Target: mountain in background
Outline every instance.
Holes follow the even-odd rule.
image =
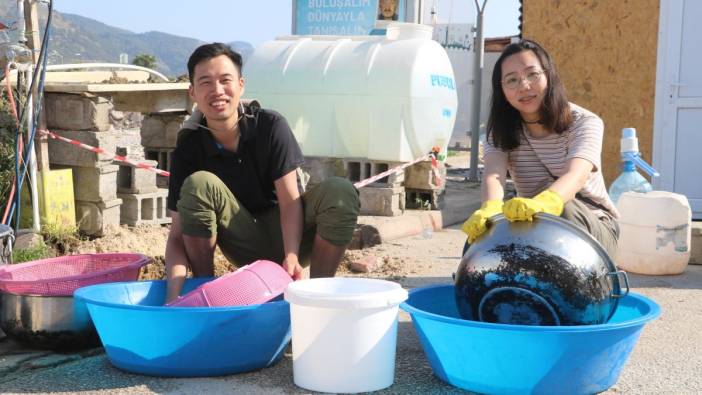
[[[111,26],[95,20],[77,15],[58,12],[54,8],[49,46],[49,64],[102,62],[119,63],[120,53],[127,53],[130,64],[137,54],[147,54],[155,56],[157,60],[157,70],[170,77],[175,77],[187,73],[187,59],[194,49],[205,42],[195,39],[154,31],[143,33],[136,33]],[[16,19],[14,2],[0,1],[0,22],[7,24]],[[235,41],[228,44],[241,53],[245,61],[255,49],[249,42]],[[46,7],[39,6],[42,35],[46,22]]]

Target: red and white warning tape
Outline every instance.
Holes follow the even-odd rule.
[[[82,148],[92,152],[105,155],[113,160],[126,163],[135,167],[152,171],[159,175],[166,177],[170,176],[169,172],[157,168],[151,165],[141,162],[135,162],[123,156],[110,153],[101,148],[88,145],[75,140],[64,137],[47,130],[38,130],[38,132],[49,136],[52,138],[57,139]]]
[[[354,186],[359,189],[368,185],[378,180],[388,176],[392,174],[399,173],[406,168],[415,164],[419,162],[431,159],[432,163],[432,170],[436,184],[441,186],[441,181],[440,174],[438,170],[438,163],[436,159],[435,152],[431,152],[431,153],[419,158],[412,162],[406,163],[393,168],[361,181],[354,183]]]
[[[126,163],[135,167],[152,171],[159,175],[166,177],[170,176],[169,172],[157,168],[151,165],[141,162],[135,162],[123,156],[110,153],[101,148],[88,145],[75,140],[64,137],[47,130],[38,130],[40,133],[90,151],[96,153],[106,155],[112,160]],[[438,163],[436,159],[436,149],[430,153],[411,162],[400,165],[361,181],[355,183],[354,186],[358,189],[366,186],[392,174],[400,173],[406,168],[422,161],[431,160],[434,179],[436,185],[441,185],[441,181],[440,174],[438,170]]]

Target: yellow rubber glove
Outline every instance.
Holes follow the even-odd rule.
[[[504,204],[503,209],[503,213],[509,221],[532,221],[533,217],[536,213],[542,212],[558,216],[562,214],[564,206],[563,199],[557,193],[550,190],[546,190],[532,198],[521,198],[519,197],[511,199]]]
[[[503,202],[500,200],[488,200],[482,204],[481,208],[477,210],[466,220],[462,226],[462,231],[468,235],[468,243],[472,243],[482,234],[487,230],[486,223],[489,218],[502,212],[502,208]]]

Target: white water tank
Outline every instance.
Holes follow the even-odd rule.
[[[276,110],[286,117],[305,156],[314,156],[408,162],[428,153],[433,146],[439,146],[444,154],[455,122],[457,103],[456,85],[450,60],[442,46],[431,39],[431,26],[406,23],[393,23],[388,26],[386,36],[290,36],[267,42],[258,47],[246,63],[244,71],[246,82],[245,97],[259,100],[262,107]]]
[[[615,261],[619,268],[634,273],[654,275],[679,274],[684,271],[690,258],[691,228],[691,210],[688,200],[684,195],[663,191],[653,191],[648,193],[626,192],[621,195],[617,203],[617,207],[620,213],[620,235],[617,254]]]

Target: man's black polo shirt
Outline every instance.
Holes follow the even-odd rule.
[[[187,177],[197,171],[204,170],[215,174],[223,181],[241,204],[251,213],[261,212],[278,205],[274,181],[303,164],[304,158],[291,130],[286,120],[279,113],[252,105],[245,109],[245,115],[239,122],[241,135],[236,153],[220,147],[209,130],[202,128],[195,130],[184,129],[180,131],[177,144],[172,156],[169,184],[168,209],[177,211],[177,202],[182,184]]]

